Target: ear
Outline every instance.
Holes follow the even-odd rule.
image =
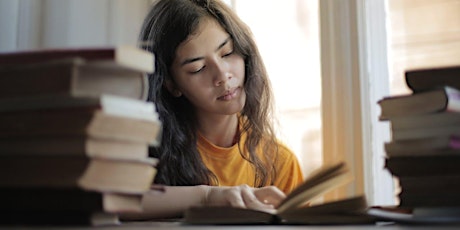
[[[170,93],[175,97],[179,97],[182,96],[182,92],[179,90],[174,82],[170,80],[166,80],[165,85],[165,86]]]

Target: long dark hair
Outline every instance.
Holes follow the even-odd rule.
[[[243,146],[239,146],[241,155],[254,166],[256,173],[254,184],[258,187],[273,184],[276,174],[274,164],[276,160],[278,150],[272,124],[272,114],[271,89],[266,70],[249,29],[228,6],[218,0],[159,0],[152,8],[146,17],[141,30],[140,41],[145,44],[144,49],[154,53],[156,58],[155,65],[155,72],[149,76],[150,87],[149,92],[149,99],[155,103],[163,126],[162,138],[160,147],[150,149],[150,155],[159,159],[158,172],[154,183],[172,185],[187,185],[212,184],[218,179],[204,164],[197,149],[197,125],[192,104],[183,96],[178,98],[172,96],[165,86],[167,80],[173,81],[170,72],[170,68],[175,56],[176,48],[196,30],[201,20],[207,17],[212,17],[228,32],[234,41],[234,51],[242,55],[245,61],[245,78],[244,89],[246,93],[246,102],[241,114],[246,119],[239,119],[243,122],[242,128],[247,134],[247,140]],[[256,153],[256,147],[262,144],[265,149],[261,159]],[[245,148],[248,154],[243,154],[240,148]]]

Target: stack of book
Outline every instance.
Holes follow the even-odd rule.
[[[460,66],[447,67],[412,70],[405,72],[406,85],[412,90],[411,94],[383,98],[379,103],[381,110],[380,120],[390,122],[392,139],[384,145],[387,156],[385,166],[400,182],[399,204],[400,208],[431,209],[440,209],[447,208],[460,210],[460,93]]]
[[[156,174],[156,159],[148,157],[148,146],[157,145],[161,126],[153,103],[147,102],[148,84],[146,73],[153,72],[154,58],[152,54],[135,47],[121,46],[26,51],[0,54],[0,211],[2,216],[0,224],[88,224],[93,225],[118,224],[118,213],[141,211],[141,201],[143,194],[149,190]]]

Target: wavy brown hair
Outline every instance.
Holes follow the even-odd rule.
[[[204,164],[197,149],[197,124],[193,106],[185,97],[174,98],[165,87],[166,80],[174,81],[171,75],[171,66],[174,59],[177,47],[192,34],[193,34],[202,20],[210,17],[216,20],[230,35],[234,42],[234,51],[243,56],[245,63],[245,76],[244,89],[247,95],[245,105],[240,114],[244,117],[241,127],[247,134],[247,141],[239,146],[241,155],[252,164],[256,172],[256,177],[254,183],[257,187],[273,184],[276,173],[274,166],[278,153],[273,127],[272,112],[272,94],[270,84],[264,64],[249,29],[230,8],[219,0],[160,0],[155,3],[146,17],[141,30],[140,39],[145,49],[155,54],[155,72],[149,75],[149,100],[154,102],[163,125],[162,139],[159,147],[150,149],[150,155],[159,159],[158,172],[154,183],[172,185],[187,185],[212,184],[216,182],[217,178]],[[260,144],[264,146],[262,158],[255,151]],[[243,147],[247,151],[241,151]]]

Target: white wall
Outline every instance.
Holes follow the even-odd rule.
[[[0,34],[0,51],[6,51],[14,49],[16,46],[17,39],[17,35],[16,31],[17,29],[16,25],[18,24],[18,16],[19,0],[11,0],[9,1],[0,1],[0,29],[1,33]]]
[[[126,44],[135,44],[144,17],[147,12],[152,1],[150,0],[96,0],[9,0],[7,1],[0,1],[0,26],[2,33],[0,33],[0,51],[6,51],[39,48],[83,46],[96,46]]]

